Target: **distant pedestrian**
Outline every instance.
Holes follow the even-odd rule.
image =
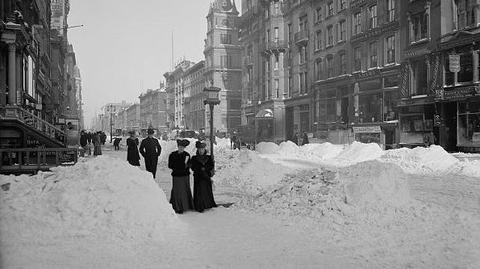
[[[123,139],[121,138],[117,138],[119,137],[115,138],[113,143],[114,145],[114,150],[118,151],[119,149],[120,151],[120,145],[119,147],[120,141]]]
[[[82,149],[81,150],[80,156],[83,157],[85,156],[85,152],[89,152],[88,149],[88,135],[83,129],[80,134],[80,145]],[[87,154],[90,155],[90,153]]]
[[[177,140],[177,144],[178,150],[173,152],[169,156],[168,162],[168,166],[172,171],[172,186],[170,202],[172,205],[172,207],[176,213],[181,214],[185,211],[194,209],[192,195],[191,193],[189,176],[190,174],[189,167],[190,169],[190,154],[184,150],[190,143],[188,140],[184,139],[182,140]]]
[[[140,155],[138,149],[139,141],[135,134],[135,130],[130,132],[130,136],[131,137],[127,138],[126,144],[127,142],[127,160],[131,165],[136,166],[140,166]]]
[[[206,144],[198,140],[195,145],[197,149],[196,155],[192,157],[191,162],[191,168],[193,172],[194,180],[194,191],[193,198],[195,210],[199,212],[203,212],[205,210],[213,207],[217,207],[214,198],[212,188],[212,179],[211,179],[214,174],[214,162],[212,156],[207,154],[206,148]]]
[[[92,140],[93,140],[94,150],[94,154],[95,156],[102,155],[101,144],[100,132],[96,132],[98,133],[95,133]]]
[[[303,138],[302,145],[304,145],[309,144],[309,140],[308,135],[305,131],[303,134]]]
[[[145,161],[146,170],[152,173],[154,179],[156,177],[156,173],[158,161],[158,157],[160,156],[162,150],[160,145],[157,139],[153,137],[154,131],[151,127],[147,131],[148,137],[142,140],[141,144],[140,145],[140,149],[139,149],[142,156],[144,157]]]
[[[106,139],[106,135],[102,130],[99,134],[100,140],[102,145],[105,145]]]
[[[87,140],[88,144],[91,144],[92,142],[93,136],[92,132],[88,132],[87,136]]]

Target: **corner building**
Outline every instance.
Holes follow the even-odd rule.
[[[205,83],[209,86],[213,86],[221,88],[220,95],[220,104],[215,106],[214,117],[214,126],[217,132],[224,133],[228,132],[240,126],[241,94],[242,85],[241,80],[241,48],[238,41],[238,12],[234,1],[226,0],[216,0],[211,4],[207,18],[207,35],[204,52],[205,58]],[[209,121],[205,121],[205,131],[209,131]],[[209,118],[210,109],[206,109],[206,117]]]

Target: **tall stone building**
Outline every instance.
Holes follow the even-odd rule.
[[[476,0],[466,0],[446,1],[434,0],[424,1],[402,2],[402,42],[405,46],[404,57],[402,64],[402,73],[400,113],[400,144],[407,146],[414,146],[430,143],[438,144],[448,150],[453,151],[458,150],[480,152],[480,62],[479,58],[480,24],[480,2]]]
[[[140,123],[140,128],[145,129],[152,127],[158,130],[163,131],[167,129],[167,93],[165,90],[164,84],[162,82],[161,88],[154,90],[149,89],[147,92],[143,93],[139,96],[140,106],[140,116],[141,118]]]
[[[204,67],[205,61],[200,61],[187,70],[184,75],[184,84],[185,88],[184,92],[185,100],[184,108],[185,124],[186,129],[196,130],[198,131],[205,128],[205,107],[204,103],[205,97],[204,91],[205,84]]]
[[[185,102],[185,96],[184,89],[185,85],[184,81],[185,77],[184,74],[194,63],[186,60],[182,60],[182,61],[178,63],[173,71],[165,73],[164,76],[166,80],[167,104],[168,122],[168,126],[170,129],[179,128],[185,128],[185,122],[184,111],[183,107]]]
[[[207,37],[205,40],[205,80],[207,84],[221,88],[220,97],[221,104],[215,107],[214,120],[214,127],[219,132],[227,132],[241,125],[240,115],[241,111],[241,91],[242,87],[241,78],[241,47],[238,41],[238,12],[234,1],[228,0],[216,0],[211,4],[207,18]],[[205,126],[207,131],[209,130],[209,122],[207,121]],[[208,118],[210,111],[206,112]]]

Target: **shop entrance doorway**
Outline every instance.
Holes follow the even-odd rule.
[[[444,103],[443,107],[444,109],[444,114],[443,114],[445,126],[444,128],[443,143],[440,144],[448,151],[457,151],[457,102],[451,102],[449,103]]]

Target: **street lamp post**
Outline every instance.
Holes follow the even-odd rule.
[[[110,104],[110,108],[109,106],[110,112],[110,143],[112,143],[113,137],[113,104]]]
[[[214,153],[213,152],[213,140],[214,136],[213,131],[213,124],[214,106],[220,104],[220,102],[219,93],[221,89],[212,85],[213,86],[204,88],[204,92],[206,93],[206,97],[204,101],[205,105],[209,104],[210,114],[210,150],[212,158],[213,158]]]

